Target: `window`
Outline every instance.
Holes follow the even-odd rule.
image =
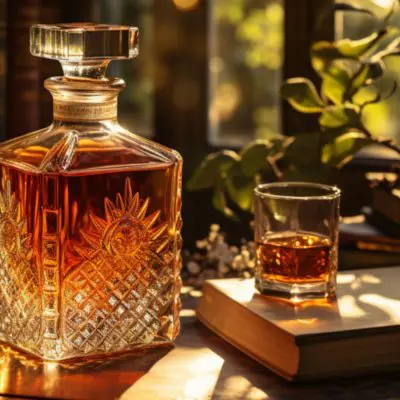
[[[279,89],[281,81],[281,68],[283,60],[283,39],[284,35],[283,22],[284,18],[282,1],[277,0],[215,0],[209,3],[209,131],[208,136],[210,144],[220,146],[239,146],[254,138],[270,137],[280,130],[279,121]]]

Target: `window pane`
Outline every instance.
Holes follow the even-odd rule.
[[[152,135],[153,129],[152,123],[153,119],[153,82],[152,75],[154,58],[152,52],[153,46],[153,16],[152,12],[153,0],[101,0],[94,3],[94,8],[93,12],[97,21],[107,21],[107,23],[138,26],[140,30],[140,48],[139,57],[131,61],[115,61],[110,64],[109,75],[121,77],[125,80],[127,88],[119,95],[119,122],[128,129],[140,135],[148,137]]]
[[[398,107],[400,100],[400,91],[396,90],[395,94],[389,99],[380,103],[366,107],[364,113],[364,122],[367,127],[374,135],[388,137],[400,142],[400,134],[399,130],[400,114],[398,111]],[[365,13],[353,12],[338,12],[336,16],[336,31],[337,39],[347,38],[352,39],[359,39],[368,35],[381,28],[382,20],[380,21]],[[385,60],[387,71],[376,86],[381,89],[383,94],[389,92],[395,79],[400,84],[400,56],[395,57],[387,57]],[[396,0],[354,0],[350,3],[361,7],[369,9],[382,18],[389,12],[391,4]],[[390,20],[390,25],[397,27],[400,25],[400,13],[395,13]],[[365,89],[364,96],[371,96]]]
[[[210,52],[209,67],[210,73],[209,128],[209,140],[212,145],[234,146],[241,145],[256,137],[269,137],[279,131],[279,90],[281,79],[281,67],[283,59],[283,23],[284,19],[282,2],[278,0],[214,0],[209,2],[210,6]]]

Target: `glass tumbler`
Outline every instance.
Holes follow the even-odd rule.
[[[300,182],[262,184],[255,188],[255,224],[256,262],[255,275],[257,288],[261,293],[291,300],[296,302],[305,300],[329,298],[334,296],[336,289],[337,261],[338,249],[338,231],[340,191],[337,187],[319,184]]]

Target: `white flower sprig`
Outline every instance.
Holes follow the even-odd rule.
[[[183,251],[183,258],[184,263],[183,272],[183,278],[185,284],[198,288],[202,286],[205,280],[221,278],[236,277],[249,278],[253,276],[253,272],[255,261],[255,255],[254,242],[242,239],[240,246],[229,245],[226,241],[226,235],[221,231],[220,226],[216,224],[212,224],[208,235],[206,238],[196,241],[196,252]]]

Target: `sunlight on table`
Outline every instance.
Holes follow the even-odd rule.
[[[351,295],[344,295],[338,299],[339,306],[340,312],[341,317],[348,318],[358,318],[362,317],[366,315],[366,312],[358,306],[355,297]]]
[[[120,398],[122,400],[141,399],[145,400],[189,399],[194,399],[199,400],[211,398],[213,392],[223,365],[224,361],[221,357],[208,348],[175,348],[162,359],[153,366],[148,373],[144,376],[125,392]]]
[[[231,376],[224,382],[222,391],[218,391],[218,396],[221,398],[251,399],[252,400],[267,400],[271,398],[264,392],[260,389],[256,387],[246,378],[242,376]]]
[[[399,323],[400,321],[400,301],[398,300],[392,299],[376,293],[368,293],[362,295],[358,298],[360,302],[377,308],[384,312],[390,317],[391,321]]]

